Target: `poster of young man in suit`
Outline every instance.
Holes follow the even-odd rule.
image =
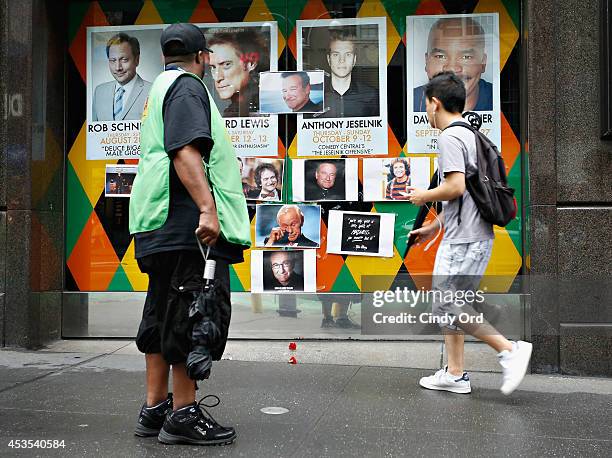
[[[336,19],[298,20],[296,28],[297,37],[297,70],[324,70],[327,74],[324,89],[324,102],[323,113],[297,115],[298,136],[297,156],[342,155],[363,156],[378,154],[387,154],[388,142],[387,119],[386,44],[386,18],[346,18]]]
[[[417,16],[407,16],[406,32],[407,67],[407,115],[408,153],[426,153],[437,152],[437,138],[439,130],[431,126],[427,118],[425,88],[427,82],[437,74],[444,71],[453,71],[464,81],[466,92],[466,100],[464,111],[475,111],[481,116],[483,123],[480,130],[501,148],[500,90],[500,53],[499,22],[498,13],[477,14]]]
[[[87,95],[86,100],[87,126],[86,155],[87,159],[109,160],[122,159],[138,159],[140,152],[140,121],[152,82],[163,69],[159,42],[163,26],[137,26],[87,27]]]
[[[225,122],[227,129],[238,156],[276,156],[278,152],[278,116],[262,113],[260,109],[259,93],[260,73],[277,70],[278,54],[278,32],[276,22],[243,22],[239,23],[222,23],[196,24],[203,32],[206,38],[208,47],[212,52],[209,56],[209,66],[203,79]]]

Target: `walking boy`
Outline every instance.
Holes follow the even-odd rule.
[[[434,236],[440,229],[440,224],[444,224],[444,235],[437,254],[433,274],[432,289],[440,291],[473,291],[477,289],[491,256],[494,236],[492,225],[483,219],[465,185],[466,171],[476,169],[476,145],[474,133],[467,128],[460,126],[447,127],[454,123],[465,122],[461,115],[465,104],[466,92],[463,82],[453,72],[443,72],[434,76],[425,87],[426,109],[430,125],[441,130],[438,140],[439,152],[439,170],[442,181],[438,187],[428,190],[410,187],[409,201],[416,205],[441,201],[443,210],[437,221],[409,233],[417,236],[417,241],[421,242]],[[448,357],[448,366],[437,371],[434,375],[421,378],[420,384],[423,388],[461,393],[471,393],[469,375],[464,370],[464,331],[489,344],[497,353],[503,372],[502,393],[509,395],[519,386],[527,370],[532,348],[531,344],[523,341],[511,342],[504,337],[488,323],[480,324],[473,323],[457,324],[456,320],[445,320],[454,323],[442,326]],[[469,305],[462,307],[450,301],[436,300],[433,304],[433,315],[455,318],[465,312],[475,314]]]

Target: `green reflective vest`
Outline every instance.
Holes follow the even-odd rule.
[[[203,163],[215,200],[222,237],[229,242],[247,247],[250,246],[250,223],[235,151],[225,128],[224,121],[203,82],[197,75],[179,70],[169,70],[160,74],[153,83],[143,112],[141,128],[141,156],[139,161],[138,170],[132,189],[129,208],[129,229],[131,234],[150,231],[160,228],[167,220],[169,204],[170,159],[164,147],[163,101],[168,90],[179,76],[196,78],[202,84],[208,95],[211,115],[211,131],[214,145],[210,153],[208,164]]]

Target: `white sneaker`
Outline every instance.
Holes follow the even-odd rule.
[[[503,370],[503,382],[501,388],[501,392],[505,395],[511,394],[521,383],[526,373],[532,351],[532,344],[524,341],[518,341],[513,343],[513,350],[509,351],[505,350],[498,354],[499,362]]]
[[[469,377],[466,371],[461,377],[454,376],[447,372],[447,365],[445,367],[439,370],[433,375],[421,378],[419,384],[426,389],[446,391],[462,394],[467,394],[471,393],[471,387]]]

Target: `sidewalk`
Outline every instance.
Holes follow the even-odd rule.
[[[500,376],[487,359],[474,366],[482,354],[491,354],[478,344],[467,345],[473,392],[470,396],[421,390],[416,382],[438,364],[440,343],[298,342],[297,365],[286,364],[289,354],[286,342],[230,341],[225,360],[213,367],[213,376],[199,392],[219,394],[222,404],[211,412],[222,423],[234,424],[239,434],[235,443],[225,447],[164,446],[153,439],[136,438],[131,434],[144,394],[144,359],[129,341],[62,341],[38,352],[0,350],[0,456],[107,456],[111,457],[154,456],[244,456],[249,457],[396,456],[610,456],[612,448],[612,379],[529,375],[513,396],[505,397],[498,391]],[[8,447],[10,439],[63,439],[66,448],[17,450]],[[259,409],[271,406],[285,407],[289,412],[282,415],[265,415]]]

